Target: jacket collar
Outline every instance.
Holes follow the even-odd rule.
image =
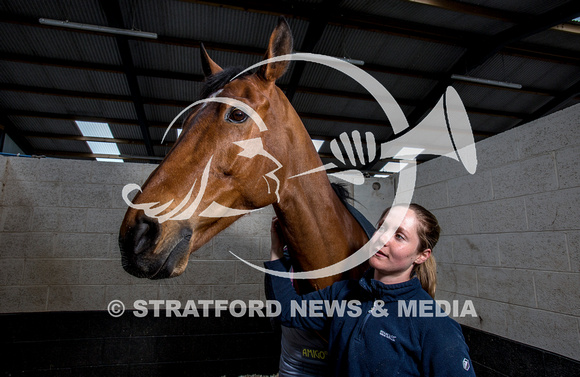
[[[422,289],[419,279],[415,277],[412,278],[408,281],[396,284],[385,284],[377,280],[373,279],[374,273],[374,269],[371,268],[365,272],[364,276],[358,281],[363,290],[369,294],[373,299],[381,299],[385,302],[403,300],[408,299],[417,294],[418,290]]]

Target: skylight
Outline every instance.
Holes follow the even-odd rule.
[[[83,136],[90,137],[106,138],[113,139],[113,136],[110,128],[107,123],[75,121]],[[113,142],[86,141],[93,154],[102,154],[119,156],[120,152],[117,145]],[[96,158],[97,161],[112,162],[125,162],[121,159],[105,158]]]
[[[379,170],[382,172],[388,172],[397,173],[401,171],[404,167],[408,165],[407,163],[392,162],[388,162]]]

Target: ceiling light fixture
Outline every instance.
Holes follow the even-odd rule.
[[[96,25],[57,20],[43,18],[39,18],[39,22],[44,25],[84,30],[121,35],[139,37],[153,39],[157,39],[157,33],[145,32],[137,30],[123,29],[111,27]]]
[[[521,89],[523,85],[519,84],[506,82],[486,79],[478,78],[469,76],[459,75],[454,74],[450,77],[455,80],[470,82],[488,85],[516,89]]]
[[[114,139],[110,128],[109,123],[78,121],[74,121],[84,137],[95,137],[107,139]],[[86,141],[93,154],[102,155],[120,156],[120,152],[116,143],[112,142],[92,141]],[[98,156],[97,161],[114,162],[125,162],[121,159],[118,159],[106,157],[102,158]]]

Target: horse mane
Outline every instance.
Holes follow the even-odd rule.
[[[205,79],[200,98],[203,99],[210,97],[214,93],[226,85],[235,77],[245,69],[242,67],[226,67],[221,71],[215,74],[210,75]],[[251,71],[247,71],[238,77],[244,77],[253,73]]]
[[[354,198],[352,197],[344,184],[331,182],[331,186],[334,191],[341,201],[345,206],[348,204],[347,200],[354,200]]]

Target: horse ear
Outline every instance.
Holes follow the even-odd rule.
[[[222,71],[223,69],[210,58],[202,42],[200,45],[200,50],[202,67],[204,75],[207,77],[213,74],[215,74]]]
[[[293,49],[293,37],[289,26],[285,18],[281,16],[276,27],[270,37],[268,49],[265,55],[265,59],[269,59],[275,57],[292,53]],[[290,62],[289,60],[288,60],[262,65],[258,74],[265,80],[274,82],[286,72]]]

